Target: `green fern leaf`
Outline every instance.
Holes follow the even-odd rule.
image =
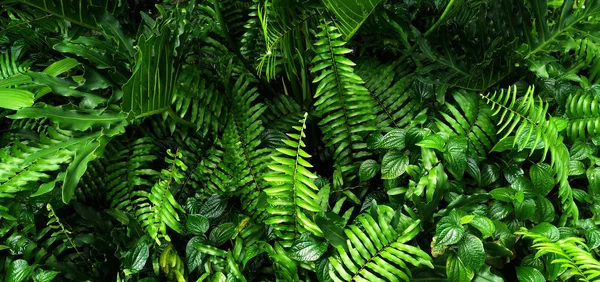
[[[344,230],[348,237],[347,248],[340,246],[336,247],[338,257],[330,257],[329,261],[333,267],[330,271],[330,277],[335,281],[411,281],[411,273],[407,263],[417,267],[424,265],[433,268],[429,255],[417,247],[412,246],[405,243],[413,239],[419,232],[419,219],[413,223],[404,230],[400,232],[390,225],[387,219],[380,215],[378,219],[374,219],[371,215],[364,213],[357,217],[357,221],[361,224],[363,229],[353,224]]]
[[[436,124],[440,130],[447,133],[452,136],[464,136],[468,138],[471,155],[484,159],[488,152],[497,141],[496,134],[496,127],[490,117],[490,107],[484,102],[479,100],[476,95],[471,95],[462,91],[458,91],[452,94],[458,107],[446,102],[446,112],[439,112],[443,119],[436,119]]]
[[[270,149],[260,148],[260,135],[264,130],[260,117],[267,107],[260,103],[252,104],[258,97],[257,88],[249,88],[250,81],[244,76],[240,76],[231,89],[232,101],[231,112],[222,140],[225,157],[224,163],[218,167],[221,171],[214,173],[222,181],[226,181],[226,185],[217,186],[223,191],[241,197],[242,208],[248,212],[258,216],[262,213],[258,206],[258,199],[267,185],[263,180],[264,175],[268,169],[266,165],[269,155]]]
[[[567,99],[565,107],[566,109],[565,113],[568,118],[567,135],[572,139],[589,136],[597,136],[600,132],[600,102],[598,97],[590,94],[583,94],[580,93],[576,94],[571,94]]]
[[[568,274],[576,277],[584,281],[597,281],[600,276],[600,262],[594,256],[582,238],[574,237],[567,237],[562,239],[556,238],[549,238],[545,236],[553,233],[559,235],[559,229],[547,223],[543,223],[529,230],[523,227],[518,231],[514,233],[520,235],[533,241],[531,247],[537,250],[536,258],[542,256],[549,254],[556,254],[556,259],[551,260],[551,263],[560,265],[561,269],[569,269]],[[553,229],[553,232],[548,231],[543,233],[534,232],[534,229],[543,227],[545,230]]]
[[[276,235],[286,241],[285,245],[289,245],[303,230],[307,230],[318,236],[323,236],[322,232],[309,215],[323,210],[316,201],[318,188],[312,180],[318,177],[307,169],[313,167],[306,159],[311,157],[304,150],[305,145],[302,139],[305,135],[306,121],[308,114],[304,114],[304,119],[300,121],[302,126],[293,126],[297,132],[287,134],[291,139],[282,141],[286,144],[288,148],[277,148],[278,154],[272,155],[273,163],[268,166],[273,172],[264,178],[273,186],[264,190],[267,195],[269,206],[266,211],[272,216],[264,222],[273,226]]]
[[[316,112],[323,117],[319,124],[321,128],[326,146],[336,148],[333,156],[336,165],[348,183],[357,176],[355,172],[358,166],[357,160],[369,154],[366,150],[365,136],[377,128],[371,124],[375,119],[374,110],[375,106],[367,89],[363,86],[364,82],[353,70],[354,63],[343,56],[352,50],[344,48],[345,42],[340,40],[341,35],[336,28],[326,23],[320,26],[321,31],[317,34],[318,40],[314,45],[318,54],[311,62],[315,65],[310,72],[321,73],[312,81],[319,84],[314,96],[315,100]]]
[[[552,156],[552,166],[556,173],[556,182],[559,183],[559,192],[564,212],[562,220],[565,221],[568,216],[578,219],[578,210],[576,205],[573,200],[573,195],[572,190],[568,181],[569,169],[569,154],[568,150],[562,141],[562,136],[559,135],[556,125],[551,119],[546,118],[549,105],[539,98],[539,102],[535,103],[534,92],[534,87],[530,87],[520,101],[517,100],[517,89],[515,85],[507,91],[496,92],[492,95],[480,95],[484,100],[492,106],[493,115],[500,115],[498,134],[506,130],[503,138],[508,137],[511,133],[515,132],[515,136],[513,146],[517,147],[519,151],[523,150],[527,146],[531,146],[531,155],[539,143],[543,142],[543,153],[542,160],[544,160],[548,151],[550,151]],[[533,139],[533,144],[529,141]]]
[[[368,59],[370,60],[362,60],[357,63],[356,73],[365,81],[365,85],[371,95],[376,103],[375,113],[376,117],[376,124],[379,129],[387,132],[395,128],[402,128],[410,124],[410,122],[420,110],[420,105],[413,99],[409,90],[414,80],[414,76],[406,73],[407,66],[399,61],[389,64],[382,64],[376,60]]]
[[[167,234],[166,226],[179,233],[183,233],[183,228],[179,221],[179,216],[178,211],[184,213],[183,209],[175,199],[170,190],[174,186],[182,183],[184,176],[179,172],[188,170],[186,166],[180,159],[182,154],[179,150],[173,153],[169,149],[167,152],[170,158],[164,159],[170,166],[169,170],[164,169],[161,173],[161,180],[154,184],[150,192],[139,191],[137,194],[146,196],[149,202],[140,201],[135,203],[139,205],[136,210],[136,215],[141,223],[142,227],[147,231],[151,238],[155,240],[158,245],[162,244],[159,239],[163,238],[169,242],[172,241]]]

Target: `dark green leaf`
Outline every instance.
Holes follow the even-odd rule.
[[[481,240],[475,236],[470,234],[466,234],[461,240],[458,244],[458,251],[457,255],[460,260],[464,266],[473,271],[478,271],[479,269],[484,263],[486,255],[484,249],[483,244]]]
[[[384,156],[382,160],[381,170],[382,174],[382,179],[390,179],[398,177],[405,173],[406,167],[409,163],[408,156],[402,152],[398,151],[388,151]]]
[[[531,166],[530,169],[529,174],[532,181],[535,189],[540,195],[544,196],[548,194],[552,189],[554,185],[554,179],[551,167],[545,163],[538,163]]]
[[[546,281],[542,273],[538,270],[532,267],[517,267],[517,278],[518,278],[520,282],[544,282]]]
[[[446,264],[446,273],[448,278],[448,282],[468,282],[472,280],[474,276],[474,272],[467,268],[463,263],[458,256],[452,253],[448,257]]]
[[[141,238],[136,244],[133,249],[131,249],[127,252],[124,265],[126,269],[127,269],[133,274],[139,273],[144,267],[149,257],[149,245],[147,241]]]
[[[461,180],[463,176],[467,166],[467,157],[468,141],[466,137],[458,136],[452,136],[447,142],[446,147],[446,151],[444,154],[444,158],[447,162],[446,166],[445,166],[455,179]]]
[[[310,233],[303,233],[300,237],[295,240],[289,250],[288,253],[291,258],[295,260],[304,262],[315,261],[321,257],[327,250],[328,245],[327,242],[322,241],[322,242],[317,241],[315,237]]]
[[[227,207],[227,198],[221,195],[217,195],[209,198],[202,206],[198,212],[198,214],[205,216],[208,219],[213,219],[217,218],[222,215],[225,211]]]
[[[218,226],[212,230],[209,237],[210,239],[211,244],[215,246],[220,246],[227,241],[231,239],[235,232],[236,227],[234,223],[228,222],[230,223],[224,223]]]
[[[201,235],[208,231],[209,227],[209,222],[207,218],[206,217],[199,214],[192,214],[187,217],[186,226],[189,232],[190,232],[195,235]]]
[[[118,113],[108,113],[101,110],[70,110],[60,107],[56,107],[42,103],[38,103],[33,107],[23,108],[19,110],[14,114],[7,117],[14,119],[35,118],[48,118],[58,124],[63,129],[85,131],[91,128],[96,128],[109,127],[122,122],[125,120],[125,115]]]
[[[379,170],[380,168],[379,164],[374,160],[368,159],[370,160],[365,160],[361,165],[359,169],[359,177],[361,182],[369,180],[375,176]]]
[[[522,220],[527,220],[531,219],[534,215],[536,211],[536,204],[534,200],[529,198],[522,201],[524,202],[519,203],[518,201],[514,203],[515,216],[519,219]]]
[[[479,272],[476,273],[475,278],[471,281],[476,282],[505,282],[505,280],[501,277],[491,272],[490,266],[488,265],[484,265],[484,266],[480,268]]]
[[[37,270],[37,272],[34,277],[34,281],[37,282],[48,282],[53,281],[53,279],[60,273],[56,271],[46,270]]]
[[[198,236],[190,239],[186,246],[186,258],[187,268],[190,273],[194,271],[201,265],[203,260],[206,255],[195,248],[193,244],[201,244],[205,243],[205,240]]]
[[[537,233],[543,235],[549,239],[553,242],[559,241],[560,237],[560,233],[558,228],[553,225],[549,223],[544,222],[530,229],[530,232]]]
[[[325,213],[325,217],[321,216],[317,216],[315,222],[319,228],[323,231],[324,236],[330,244],[336,247],[339,246],[345,246],[347,238],[344,232],[343,226],[345,221],[337,214],[330,212]]]
[[[436,235],[437,239],[436,244],[439,245],[450,245],[458,243],[462,238],[464,233],[464,229],[456,215],[452,214],[441,219],[436,226]]]
[[[5,278],[5,282],[18,282],[25,281],[31,273],[32,269],[25,260],[21,259],[17,259],[19,260],[15,260],[8,266]]]
[[[76,152],[75,156],[72,161],[67,168],[64,179],[62,187],[62,199],[64,203],[69,203],[81,178],[86,171],[89,162],[98,158],[101,153],[103,144],[97,141],[93,141],[81,148]]]
[[[493,163],[487,163],[485,164],[484,164],[481,170],[481,186],[484,187],[492,183],[493,183],[500,178],[500,168],[497,164]]]
[[[486,238],[494,234],[495,228],[495,226],[492,220],[486,217],[475,215],[475,217],[468,223],[477,229],[482,233],[483,238]]]

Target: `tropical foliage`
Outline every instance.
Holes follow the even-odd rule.
[[[170,1],[108,0],[0,0],[0,281],[14,282],[29,281],[434,281],[600,281],[600,0],[368,0],[182,0]]]

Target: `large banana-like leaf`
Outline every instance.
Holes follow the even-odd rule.
[[[111,13],[115,12],[118,6],[119,1],[113,0],[20,0],[20,2],[27,4],[54,15],[65,19],[71,22],[90,29],[99,30],[99,28],[96,23],[96,19],[93,13],[91,13],[94,9],[98,9],[98,11],[105,10]]]
[[[375,8],[382,0],[323,0],[324,3],[329,10],[334,14],[335,14],[338,20],[336,24],[339,29],[344,35],[344,41],[348,41],[354,34]]]
[[[167,24],[163,24],[156,33],[147,38],[144,34],[139,39],[138,52],[136,55],[134,73],[127,83],[123,87],[123,97],[122,110],[126,112],[133,112],[136,117],[140,117],[163,112],[169,107],[172,101],[173,91],[177,73],[177,69],[173,66],[174,56],[174,41],[175,37]]]

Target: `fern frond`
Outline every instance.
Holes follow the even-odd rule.
[[[572,71],[577,71],[583,68],[587,68],[587,78],[590,84],[596,84],[600,82],[600,45],[595,42],[592,39],[585,38],[581,39],[577,39],[572,45],[574,50],[576,60],[574,66],[571,67]],[[569,51],[570,47],[566,50]]]
[[[260,59],[258,66],[259,72],[265,71],[267,80],[273,80],[277,73],[276,69],[283,60],[287,74],[296,73],[297,66],[296,57],[300,61],[304,60],[299,50],[305,49],[301,46],[298,46],[297,38],[308,38],[308,22],[313,19],[318,15],[318,9],[307,9],[305,5],[296,5],[288,3],[278,3],[265,1],[264,6],[258,6],[258,14],[264,36],[266,49]]]
[[[139,205],[136,210],[136,214],[142,226],[155,241],[159,246],[161,243],[159,238],[163,238],[170,242],[171,240],[167,233],[167,226],[179,233],[183,233],[183,228],[179,221],[179,216],[178,211],[183,213],[184,211],[180,204],[174,198],[170,190],[174,186],[182,183],[184,177],[178,170],[187,170],[185,164],[180,160],[181,156],[181,152],[177,151],[173,154],[170,150],[167,151],[169,158],[164,159],[170,167],[161,171],[161,180],[154,184],[150,192],[140,191],[135,194],[145,195],[150,203],[142,202]]]
[[[457,107],[450,103],[445,103],[447,112],[443,111],[439,112],[443,119],[436,118],[436,124],[440,130],[447,133],[451,136],[464,136],[468,138],[470,146],[471,155],[480,158],[485,158],[488,152],[497,141],[496,134],[496,127],[490,117],[490,107],[484,102],[479,100],[477,95],[467,93],[459,90],[453,94],[454,99],[458,105]]]
[[[356,73],[365,81],[365,85],[376,104],[375,110],[376,120],[376,124],[379,129],[386,132],[394,128],[401,128],[407,126],[414,117],[420,110],[420,105],[412,97],[409,89],[414,80],[414,76],[407,73],[396,74],[396,68],[402,68],[407,69],[406,64],[394,62],[393,64],[382,64],[376,60],[370,59],[357,62]]]
[[[13,198],[15,193],[23,191],[33,190],[35,187],[45,183],[51,183],[57,176],[52,174],[71,161],[76,152],[77,146],[82,144],[88,139],[84,138],[75,138],[71,132],[49,127],[47,136],[41,133],[39,143],[23,142],[17,142],[8,152],[0,151],[0,198]]]
[[[250,81],[244,76],[240,76],[232,87],[231,93],[232,97],[231,114],[222,139],[226,163],[219,167],[224,170],[223,175],[229,175],[230,191],[241,198],[242,208],[251,214],[260,213],[257,206],[258,199],[267,184],[263,181],[263,177],[267,170],[266,161],[269,157],[270,149],[260,149],[260,135],[264,130],[260,117],[267,107],[260,103],[253,104],[258,96],[257,88],[249,88]]]
[[[153,180],[159,173],[151,168],[151,163],[158,158],[156,154],[158,149],[154,143],[153,138],[145,137],[134,140],[126,138],[120,138],[111,142],[106,149],[105,156],[108,156],[104,162],[105,172],[106,177],[102,177],[105,184],[105,197],[111,208],[127,211],[133,211],[134,191],[141,190],[148,191],[153,184]]]
[[[348,182],[355,178],[354,172],[358,166],[357,160],[367,155],[364,136],[377,128],[371,124],[376,118],[374,111],[375,106],[367,89],[363,86],[364,82],[353,70],[354,63],[343,56],[352,51],[344,46],[346,42],[339,40],[342,36],[335,27],[326,23],[319,26],[321,30],[317,35],[318,41],[314,44],[318,55],[311,61],[315,65],[310,72],[321,74],[312,81],[319,84],[314,95],[315,99],[316,112],[323,117],[319,124],[321,128],[326,146],[336,148],[333,157],[336,165],[341,172],[344,178]]]
[[[240,53],[246,58],[251,61],[259,55],[260,49],[264,49],[264,42],[261,40],[255,40],[261,36],[261,25],[260,20],[258,16],[258,9],[259,5],[261,5],[259,0],[253,0],[252,4],[249,8],[250,11],[248,15],[248,19],[245,25],[244,24],[245,31],[240,42]]]
[[[178,79],[178,84],[173,99],[173,108],[179,117],[196,125],[196,130],[201,133],[203,137],[209,133],[217,135],[225,122],[224,96],[217,88],[214,84],[201,77],[201,73],[195,68],[185,68],[180,75]],[[175,122],[171,119],[167,119],[173,123]]]
[[[567,98],[565,108],[566,109],[565,114],[568,119],[567,131],[567,135],[572,139],[589,136],[597,136],[600,132],[600,101],[598,96],[589,94],[575,93],[577,94],[572,94]]]
[[[308,215],[323,211],[316,200],[319,189],[312,180],[318,177],[307,169],[313,167],[306,159],[312,157],[302,149],[306,146],[302,138],[306,137],[305,133],[307,114],[306,112],[303,119],[299,121],[302,125],[293,127],[297,132],[287,134],[291,139],[282,141],[286,144],[288,148],[277,148],[278,154],[274,154],[271,158],[275,161],[268,166],[273,172],[265,177],[266,181],[270,183],[271,187],[264,190],[267,195],[267,201],[269,205],[266,210],[272,216],[264,222],[273,227],[276,235],[286,241],[283,245],[288,245],[300,234],[307,230],[318,236],[323,236],[322,232]]]
[[[0,81],[8,78],[25,72],[29,70],[30,64],[29,62],[19,63],[16,62],[14,57],[11,52],[6,52],[2,55],[0,55]]]
[[[525,228],[520,228],[522,229],[514,234],[521,235],[525,238],[531,239],[534,243],[531,247],[537,250],[536,259],[547,254],[554,254],[558,257],[550,263],[560,265],[562,269],[568,269],[570,275],[575,276],[583,281],[597,281],[600,277],[600,262],[593,255],[583,239],[578,237],[569,237],[557,240],[553,240],[542,234],[529,231]],[[555,227],[553,229],[559,230]]]
[[[333,267],[329,273],[331,278],[335,281],[411,281],[411,273],[407,264],[419,267],[424,265],[433,268],[430,256],[419,248],[406,244],[419,233],[419,219],[404,230],[398,232],[383,216],[379,216],[377,220],[364,212],[355,219],[362,224],[362,229],[355,225],[351,225],[344,230],[347,237],[347,246],[336,246],[338,256],[328,258]]]
[[[300,105],[289,96],[285,95],[281,95],[266,102],[268,109],[262,116],[262,118],[266,128],[280,130],[285,132],[297,124],[297,122],[303,118],[303,111]]]
[[[539,98],[539,102],[535,103],[534,92],[534,87],[530,87],[524,96],[518,102],[517,95],[517,90],[516,85],[506,91],[496,92],[492,95],[489,94],[480,96],[492,107],[492,115],[496,115],[500,114],[498,134],[502,133],[506,129],[503,139],[515,131],[515,138],[512,146],[517,146],[519,151],[523,150],[526,146],[531,146],[531,155],[539,143],[543,142],[543,153],[542,160],[544,160],[548,151],[550,151],[552,156],[552,166],[556,173],[556,183],[559,183],[559,194],[564,212],[563,217],[563,222],[569,216],[573,217],[577,222],[578,214],[578,210],[576,205],[573,200],[573,195],[572,190],[568,181],[569,169],[569,154],[568,150],[562,141],[562,136],[558,134],[557,128],[554,122],[550,118],[546,118],[549,105]]]

